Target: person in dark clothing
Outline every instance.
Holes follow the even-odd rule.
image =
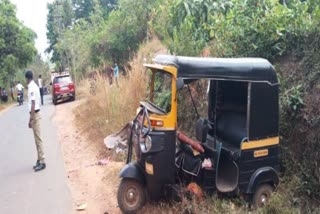
[[[38,85],[40,92],[41,101],[41,105],[44,105],[43,98],[44,93],[43,92],[43,86],[42,77],[40,74],[38,80]]]
[[[112,82],[113,76],[113,70],[111,66],[107,65],[105,67],[105,72],[109,81],[109,85],[112,85],[113,81]]]
[[[2,88],[1,93],[1,99],[3,102],[7,102],[8,100],[8,95],[5,89],[6,88]]]

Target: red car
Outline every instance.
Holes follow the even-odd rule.
[[[69,74],[67,75],[62,75],[56,76],[53,78],[52,85],[53,85],[52,90],[52,101],[55,106],[59,100],[70,99],[73,101],[75,100],[75,86],[72,80],[70,75]]]

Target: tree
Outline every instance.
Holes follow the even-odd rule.
[[[66,31],[61,35],[61,39],[57,46],[59,52],[63,52],[68,60],[68,66],[75,77],[77,73],[78,74],[83,74],[88,68],[91,64],[90,59],[91,52],[90,51],[90,43],[91,45],[90,37],[95,35],[95,28],[89,25],[85,20],[82,20],[76,24],[70,29]]]
[[[149,37],[149,23],[152,11],[160,4],[162,0],[137,0],[133,1],[129,0],[119,0],[117,9],[113,10],[108,17],[104,26],[94,39],[91,47],[92,53],[92,61],[97,65],[102,64],[103,61],[126,62],[130,57],[130,53],[136,51],[140,43]]]
[[[59,52],[57,49],[57,44],[59,40],[59,36],[61,36],[64,31],[72,26],[74,20],[74,16],[72,7],[71,2],[70,0],[56,0],[52,3],[47,5],[48,9],[47,22],[47,38],[49,41],[49,46],[46,50],[47,53],[52,54],[51,61],[57,63],[66,64],[65,62],[61,62],[64,58],[62,57],[66,54],[65,53]]]
[[[55,11],[55,6],[53,3],[47,5],[48,9],[47,22],[47,38],[49,42],[49,46],[46,50],[47,53],[52,54],[51,60],[52,62],[56,62],[60,60],[60,55],[55,49],[55,45],[57,44],[58,40],[58,27],[56,22]]]
[[[35,47],[34,42],[36,35],[33,31],[25,26],[17,19],[16,14],[16,10],[15,5],[11,4],[9,0],[0,0],[0,85],[8,85],[14,78],[17,71],[27,66],[28,63],[32,61],[37,52]]]
[[[75,14],[75,20],[84,19],[89,20],[89,18],[95,10],[95,4],[96,4],[95,0],[72,0],[73,10],[74,8]],[[106,18],[109,14],[110,12],[116,8],[117,4],[117,0],[98,0],[98,2],[101,7],[103,14],[103,18]]]

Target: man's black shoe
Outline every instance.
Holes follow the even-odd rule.
[[[46,168],[46,164],[45,163],[41,163],[36,167],[34,168],[35,172],[42,170]]]
[[[35,166],[33,166],[33,170],[34,169],[39,166],[40,162],[38,159]]]

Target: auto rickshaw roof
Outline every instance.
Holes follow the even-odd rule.
[[[230,80],[254,82],[267,82],[270,84],[278,84],[276,73],[272,65],[268,60],[261,58],[212,58],[190,57],[167,55],[159,55],[154,58],[154,63],[165,65],[175,66],[178,71],[178,76],[184,79],[188,79],[192,80],[206,78],[226,80]]]

